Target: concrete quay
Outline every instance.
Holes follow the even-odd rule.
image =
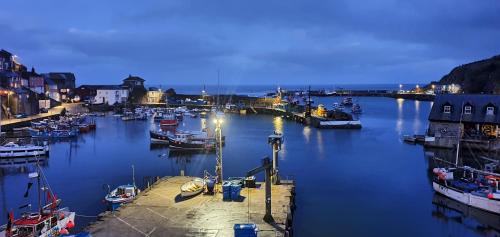
[[[293,182],[284,181],[282,185],[272,185],[272,214],[275,222],[270,224],[263,221],[265,210],[265,184],[257,182],[257,188],[242,188],[240,201],[222,201],[222,194],[210,195],[200,194],[191,198],[183,199],[180,195],[180,186],[194,177],[177,176],[160,179],[150,188],[141,193],[134,201],[121,207],[116,211],[101,214],[99,220],[93,223],[86,228],[94,237],[109,236],[208,236],[216,237],[227,236],[234,236],[233,224],[250,223],[257,224],[259,231],[258,236],[292,236],[292,229],[295,188]]]

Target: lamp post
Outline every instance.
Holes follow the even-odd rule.
[[[223,181],[223,176],[222,155],[222,126],[221,126],[223,122],[222,118],[218,118],[216,117],[214,121],[215,125],[216,125],[215,129],[216,135],[216,168],[215,170],[217,178],[217,184],[222,185]],[[221,189],[219,190],[222,190],[222,186],[220,187]]]

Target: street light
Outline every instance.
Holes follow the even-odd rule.
[[[215,170],[217,178],[217,184],[218,184],[222,185],[223,181],[223,176],[222,155],[222,127],[223,119],[221,118],[217,118],[217,116],[214,120],[215,125],[216,125],[215,129],[216,135],[216,166]],[[221,189],[219,190],[222,190],[222,186],[220,187]]]

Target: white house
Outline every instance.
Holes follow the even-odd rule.
[[[117,85],[102,85],[98,86],[95,86],[96,94],[94,98],[93,103],[99,104],[104,103],[106,103],[110,105],[114,105],[116,103],[122,103],[126,102],[127,99],[129,94],[129,91],[121,86]]]

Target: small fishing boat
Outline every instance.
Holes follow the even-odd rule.
[[[180,188],[182,197],[190,197],[196,195],[200,193],[204,190],[205,185],[205,181],[201,178],[196,178],[192,180],[183,184]]]
[[[196,118],[197,116],[197,114],[193,112],[187,112],[183,114],[185,115],[183,116],[187,116],[192,118]]]
[[[169,115],[164,115],[162,119],[160,121],[160,126],[176,126],[178,125],[178,121],[174,116],[173,114],[167,114]]]
[[[128,121],[135,120],[135,116],[133,115],[125,115],[120,118],[124,121]]]
[[[467,167],[460,168],[434,168],[432,172],[436,175],[433,181],[433,189],[438,193],[467,205],[483,210],[495,213],[500,215],[500,197],[499,186],[500,176],[496,175],[479,175],[475,177],[474,176],[477,171]],[[464,171],[464,177],[456,179],[454,173],[461,171]]]
[[[404,135],[403,137],[403,141],[407,143],[415,144],[416,142],[416,137],[411,135]]]
[[[3,158],[14,158],[29,157],[48,156],[49,154],[49,146],[47,145],[41,146],[31,145],[19,145],[13,142],[10,142],[2,146],[0,146],[0,159]]]
[[[183,131],[175,133],[173,136],[166,136],[169,140],[169,148],[175,150],[198,151],[210,151],[215,149],[215,141],[206,136],[206,133],[194,134],[190,132],[181,132]]]
[[[19,219],[14,219],[14,215],[11,211],[8,215],[7,225],[1,226],[0,229],[0,237],[22,237],[26,236],[33,237],[43,237],[64,235],[69,233],[69,229],[75,227],[75,212],[71,212],[68,208],[57,208],[61,202],[52,192],[49,185],[48,185],[39,165],[37,163],[37,172],[33,172],[28,175],[30,179],[36,179],[38,182],[38,187],[45,187],[38,190],[38,202],[44,206],[40,206],[38,212],[24,212]],[[42,204],[42,197],[44,196],[41,192],[46,193],[46,203]],[[19,208],[27,208],[31,207],[31,204],[27,204]],[[28,185],[28,191],[33,186],[31,182]]]
[[[109,190],[107,195],[105,196],[105,200],[110,206],[112,210],[116,209],[120,206],[125,203],[131,202],[140,192],[140,190],[136,187],[135,182],[135,175],[134,166],[132,166],[132,172],[133,182],[132,184],[122,185],[119,186],[113,190]]]
[[[361,106],[359,104],[355,103],[355,105],[354,103],[351,109],[351,112],[354,114],[361,114],[362,112]]]
[[[125,185],[121,185],[116,188],[108,193],[105,197],[105,199],[111,206],[113,210],[114,210],[122,204],[130,202],[140,193],[140,190],[134,185],[129,184]]]
[[[49,138],[71,138],[76,137],[78,133],[74,130],[61,130],[57,129],[59,130],[40,131],[34,130],[30,130],[31,137],[36,138],[48,139]]]
[[[150,137],[151,143],[168,144],[169,142],[168,136],[171,134],[162,130],[150,130]]]
[[[347,97],[343,99],[341,103],[342,105],[347,106],[352,106],[353,104],[353,98],[351,97]]]

